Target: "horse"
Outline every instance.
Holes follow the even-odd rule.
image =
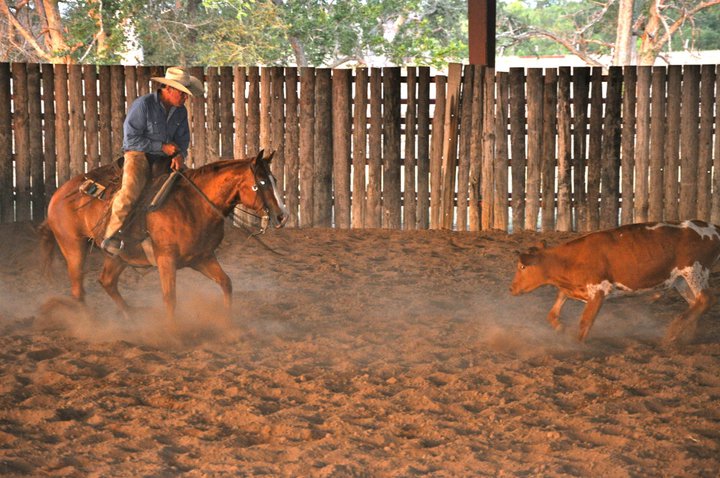
[[[225,221],[239,204],[259,215],[268,216],[276,228],[283,228],[289,216],[269,167],[273,155],[266,157],[261,150],[257,157],[216,161],[197,168],[184,170],[161,206],[147,211],[143,225],[150,241],[126,241],[121,253],[115,257],[106,253],[99,279],[101,285],[127,318],[131,309],[118,290],[119,277],[128,266],[139,267],[157,266],[168,320],[172,325],[176,307],[176,274],[178,269],[191,267],[217,283],[223,291],[225,312],[229,321],[232,297],[232,282],[217,260],[215,251],[223,239]],[[52,196],[48,206],[47,217],[39,229],[44,264],[48,271],[57,245],[65,259],[71,284],[71,296],[80,303],[84,303],[84,266],[89,250],[103,241],[103,232],[109,209],[109,202],[82,194],[79,190],[89,174],[75,176],[62,185]],[[99,176],[105,179],[118,174],[100,171]]]

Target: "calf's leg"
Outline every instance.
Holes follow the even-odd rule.
[[[605,296],[605,292],[598,292],[588,300],[581,316],[578,338],[579,341],[583,342],[588,334],[601,307],[604,301]]]
[[[696,330],[699,317],[709,309],[716,303],[717,299],[708,289],[704,289],[695,295],[695,299],[690,305],[688,309],[674,320],[669,326],[664,341],[666,343],[670,343],[681,342],[686,343],[693,339]]]
[[[558,290],[558,294],[556,300],[547,317],[547,320],[556,331],[561,331],[563,327],[559,319],[561,310],[568,297],[564,292]]]

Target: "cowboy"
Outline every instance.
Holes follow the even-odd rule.
[[[124,161],[121,187],[113,198],[109,218],[101,248],[112,255],[117,255],[124,246],[121,239],[123,225],[144,188],[150,174],[151,162],[161,158],[171,158],[171,169],[182,170],[190,141],[190,137],[187,108],[183,105],[189,96],[202,96],[204,89],[202,82],[179,67],[169,67],[163,77],[153,77],[152,80],[163,85],[156,91],[138,98],[131,105],[124,123],[124,137],[123,141]]]

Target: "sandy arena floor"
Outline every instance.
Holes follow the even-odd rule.
[[[694,343],[669,349],[659,344],[667,325],[685,304],[674,292],[654,303],[638,296],[606,303],[585,345],[574,341],[581,304],[568,304],[563,313],[566,335],[557,335],[544,320],[555,296],[549,287],[518,298],[508,294],[517,252],[544,237],[552,245],[574,236],[570,234],[530,234],[308,230],[271,231],[263,240],[286,255],[274,255],[231,228],[217,255],[234,282],[234,305],[230,327],[219,319],[222,303],[219,287],[192,270],[181,270],[178,327],[174,333],[165,325],[157,271],[125,271],[120,289],[137,309],[131,321],[124,320],[97,282],[102,255],[95,250],[87,267],[87,309],[71,307],[53,299],[68,294],[69,285],[62,260],[55,261],[55,283],[40,274],[37,239],[29,225],[0,225],[0,475],[136,477],[148,476],[316,476],[320,477],[495,476],[717,476],[720,469],[720,304],[702,319]]]

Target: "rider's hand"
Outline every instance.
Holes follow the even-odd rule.
[[[172,143],[164,143],[161,148],[164,154],[165,153],[167,156],[171,157],[176,154],[180,152],[180,149],[176,144]]]
[[[170,166],[172,170],[177,171],[184,169],[184,159],[182,155],[181,154],[177,154],[172,158]]]

